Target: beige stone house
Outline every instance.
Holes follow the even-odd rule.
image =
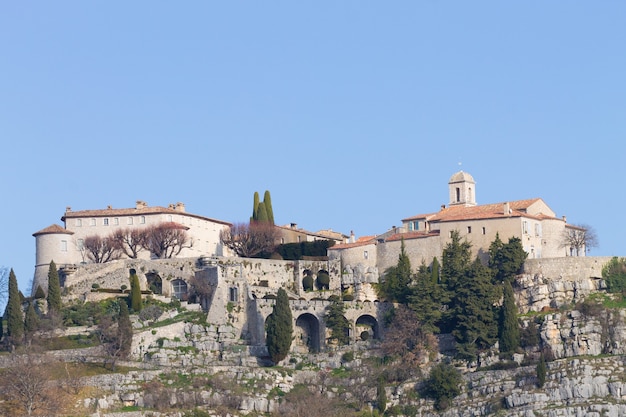
[[[61,272],[72,272],[78,265],[89,263],[84,246],[85,238],[92,236],[107,237],[117,230],[126,229],[140,229],[164,223],[168,223],[186,231],[188,241],[177,257],[223,256],[228,254],[220,239],[220,232],[225,228],[230,227],[230,223],[186,212],[184,203],[171,204],[167,207],[149,206],[144,201],[137,201],[135,208],[114,208],[110,206],[104,209],[73,211],[69,206],[61,218],[63,225],[54,224],[33,234],[36,240],[36,264],[32,290],[35,291],[38,285],[47,291],[47,275],[50,261],[54,260]],[[138,259],[151,259],[151,254],[145,250],[138,254]]]
[[[360,264],[362,269],[375,268],[381,272],[396,264],[402,242],[414,268],[423,262],[429,266],[434,257],[441,259],[442,251],[449,241],[453,231],[458,231],[461,237],[471,243],[474,256],[486,260],[489,246],[494,240],[497,233],[503,242],[507,242],[513,236],[519,238],[529,258],[550,258],[576,255],[572,248],[563,247],[563,234],[569,228],[578,228],[567,223],[565,216],[558,218],[553,210],[540,198],[512,201],[481,205],[476,204],[476,187],[473,176],[460,170],[451,177],[449,183],[449,206],[443,206],[436,212],[415,215],[402,219],[402,226],[394,228],[380,235],[359,240],[353,243],[337,245],[329,249],[329,259],[341,259],[343,264],[353,268]],[[579,254],[584,257],[585,252],[584,247]]]

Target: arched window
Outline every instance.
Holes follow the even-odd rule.
[[[173,296],[182,301],[187,301],[188,295],[188,289],[187,284],[184,280],[180,279],[176,279],[172,281],[172,290]]]

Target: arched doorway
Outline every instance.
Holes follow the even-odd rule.
[[[148,286],[148,289],[152,291],[153,294],[161,295],[162,293],[162,280],[160,276],[156,273],[154,272],[149,272],[147,273],[146,274],[146,278]]]
[[[319,320],[312,314],[306,313],[299,316],[296,321],[295,338],[297,345],[307,352],[316,353],[320,351],[320,328]]]
[[[366,340],[366,338],[376,339],[380,339],[379,327],[378,322],[374,316],[368,315],[362,315],[357,319],[356,324],[356,336],[357,340]],[[363,332],[366,332],[370,335],[366,336],[362,336]]]

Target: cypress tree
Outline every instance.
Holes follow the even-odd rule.
[[[503,304],[501,308],[499,336],[499,341],[500,351],[504,353],[514,352],[520,345],[520,330],[517,315],[517,309],[514,298],[512,286],[508,281],[504,281],[504,293]]]
[[[440,282],[440,268],[441,270],[440,264],[437,258],[435,257],[434,256],[433,261],[430,269],[431,273],[431,279],[434,284],[439,284]]]
[[[539,361],[536,367],[537,380],[537,384],[540,388],[544,386],[546,380],[547,372],[547,366],[543,352],[540,356],[540,357]]]
[[[116,342],[118,348],[117,355],[121,358],[127,358],[130,353],[132,342],[133,331],[128,309],[125,302],[121,302],[119,315]]]
[[[5,316],[7,321],[7,334],[17,343],[21,342],[24,334],[24,320],[20,300],[18,285],[13,269],[11,269],[9,275],[8,291],[9,290],[8,302]]]
[[[347,345],[349,342],[349,334],[350,322],[344,317],[345,305],[339,301],[333,301],[327,308],[327,312],[325,316],[325,320],[327,327],[331,329],[331,337],[337,340],[340,345]]]
[[[267,211],[264,203],[260,202],[258,206],[257,213],[257,217],[256,221],[259,223],[265,223],[269,222]]]
[[[131,284],[130,297],[131,302],[130,306],[134,313],[140,312],[143,306],[142,303],[142,298],[141,289],[138,277],[136,273],[132,273],[130,277],[130,286]]]
[[[253,211],[251,219],[252,223],[253,222],[258,220],[258,208],[260,200],[259,201],[259,196],[258,192],[255,191],[253,199]]]
[[[269,355],[274,363],[277,364],[286,357],[291,346],[293,330],[292,316],[286,291],[281,287],[277,293],[276,301],[274,305],[272,314],[268,317],[266,325],[266,343]]]
[[[25,320],[25,326],[24,326],[26,334],[31,334],[38,329],[39,319],[34,307],[34,302],[30,302],[28,307],[26,311]]]
[[[267,189],[264,194],[264,197],[263,201],[267,214],[269,223],[273,225],[274,225],[274,217],[271,199],[270,193]]]
[[[48,295],[47,300],[49,313],[56,313],[60,312],[62,305],[61,299],[60,282],[58,273],[56,265],[52,260],[49,265],[48,278]]]
[[[41,286],[42,285],[38,285],[34,295],[35,300],[36,299],[45,299],[46,297],[46,295],[44,291]]]
[[[387,399],[384,381],[383,377],[379,377],[377,385],[377,393],[376,408],[382,416],[385,412],[387,407]]]

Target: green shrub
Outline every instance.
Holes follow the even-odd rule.
[[[328,290],[329,289],[330,281],[330,277],[327,271],[322,270],[318,272],[317,277],[316,283],[319,290],[323,290],[324,289]]]
[[[536,367],[537,384],[540,388],[544,386],[546,380],[547,372],[547,366],[545,358],[543,352],[540,357],[539,361]]]
[[[369,340],[370,336],[370,333],[367,331],[363,331],[360,333],[360,337],[362,341],[366,341]]]
[[[606,283],[608,291],[612,293],[626,292],[626,258],[613,257],[602,269],[602,276]]]
[[[352,352],[346,352],[342,355],[341,360],[342,362],[346,363],[350,362],[354,360],[354,353]]]
[[[35,299],[45,299],[46,297],[45,293],[40,285],[38,285],[34,296]]]
[[[461,393],[461,383],[462,381],[461,374],[456,368],[449,364],[441,363],[432,368],[428,378],[425,383],[425,394],[429,397],[435,400],[435,407],[439,410],[444,410],[449,406],[453,398],[457,396]]]
[[[303,278],[302,282],[304,291],[312,291],[314,288],[314,281],[311,275],[307,275]]]

